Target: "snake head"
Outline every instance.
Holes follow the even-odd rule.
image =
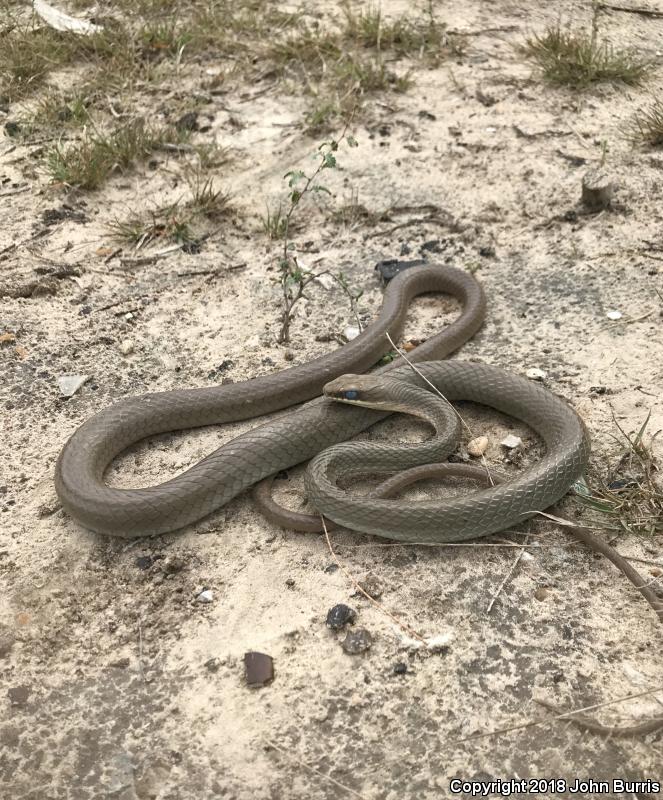
[[[339,377],[325,385],[323,389],[324,395],[330,399],[348,404],[364,406],[378,409],[388,407],[384,397],[384,383],[385,379],[378,376],[348,374]]]

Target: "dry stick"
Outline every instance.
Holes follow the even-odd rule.
[[[345,568],[334,551],[332,547],[328,531],[324,517],[320,515],[321,520],[325,535],[326,541],[329,551],[337,566],[343,573],[347,579],[351,582],[355,589],[367,599],[379,610],[393,621],[403,630],[409,635],[423,644],[427,645],[426,640],[420,635],[392,614],[364,589],[352,576]]]
[[[602,10],[611,10],[640,15],[655,18],[663,18],[663,11],[659,11],[638,7],[623,6],[599,2],[596,7]]]
[[[551,717],[530,721],[483,733],[476,734],[448,743],[451,746],[460,744],[475,740],[503,734],[504,733],[525,729],[548,723],[558,719],[566,719],[574,715],[594,710],[630,700],[652,695],[659,692],[663,691],[663,685],[645,691],[621,697],[611,701],[607,701],[556,714]],[[620,730],[616,728],[613,733]],[[663,717],[660,722],[663,724]]]
[[[274,742],[268,739],[267,744],[280,753],[316,775],[327,781],[360,800],[365,800],[364,796],[314,767],[299,758],[294,758],[290,753],[283,749]]]
[[[524,543],[520,547],[520,551],[517,555],[511,567],[501,582],[491,599],[486,609],[486,614],[490,613],[498,597],[516,569],[524,553],[528,543],[527,538]]]

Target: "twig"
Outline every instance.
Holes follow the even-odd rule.
[[[0,197],[10,196],[22,193],[27,191],[31,188],[29,184],[25,184],[25,185],[12,189],[0,192]]]
[[[386,615],[410,636],[427,646],[426,640],[420,635],[392,614],[364,589],[354,578],[343,565],[334,551],[332,547],[326,523],[324,518],[321,514],[320,516],[327,544],[330,554],[338,567],[359,593],[361,594],[382,613]]]
[[[314,774],[331,783],[342,790],[361,800],[367,800],[364,796],[314,767],[304,761],[300,758],[294,758],[291,753],[283,749],[271,740],[266,740],[268,745],[280,753]]]
[[[520,546],[521,548],[514,561],[511,567],[498,587],[495,593],[493,594],[486,610],[486,614],[490,613],[498,597],[516,569],[525,551],[528,542],[527,538],[524,543]]]
[[[645,691],[621,697],[611,701],[607,701],[560,713],[555,714],[554,716],[526,722],[487,732],[476,734],[451,742],[446,746],[452,746],[475,740],[499,735],[510,732],[529,728],[548,723],[555,720],[561,719],[565,719],[573,715],[613,705],[630,700],[652,695],[663,690],[663,685]]]
[[[624,6],[600,2],[595,5],[599,10],[611,10],[640,15],[655,18],[663,18],[663,11],[660,11],[637,7]]]

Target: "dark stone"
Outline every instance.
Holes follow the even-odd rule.
[[[352,655],[361,653],[367,651],[372,645],[372,637],[369,631],[363,628],[358,628],[347,633],[346,637],[341,646],[345,652]]]
[[[398,675],[402,675],[407,673],[408,669],[406,662],[397,662],[393,667],[394,674]]]
[[[147,555],[136,557],[135,563],[136,567],[142,570],[146,570],[152,566],[153,562],[152,556]]]
[[[354,609],[344,604],[337,604],[329,610],[326,619],[326,626],[333,630],[340,630],[348,624],[352,624],[356,619],[356,613]]]
[[[272,681],[274,676],[273,664],[273,660],[271,656],[259,652],[251,651],[244,654],[245,676],[247,685],[258,687]]]

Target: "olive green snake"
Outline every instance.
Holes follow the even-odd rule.
[[[128,538],[174,531],[203,518],[252,485],[273,474],[315,457],[308,470],[307,488],[314,507],[331,520],[356,530],[406,541],[455,541],[478,537],[509,527],[558,500],[581,474],[589,456],[589,440],[584,424],[570,406],[544,388],[500,368],[483,364],[443,359],[466,341],[482,326],[486,302],[480,285],[470,274],[447,266],[417,267],[400,273],[387,285],[379,317],[356,338],[332,353],[287,370],[241,382],[206,388],[180,389],[124,399],[97,413],[76,430],[59,454],[54,483],[63,506],[81,525],[101,533]],[[516,417],[534,429],[545,441],[547,453],[538,463],[509,480],[463,497],[412,504],[390,498],[353,497],[335,487],[335,477],[345,472],[385,471],[387,455],[391,472],[404,469],[427,460],[442,461],[455,445],[443,442],[436,455],[422,459],[402,448],[401,455],[365,451],[366,445],[347,441],[390,412],[318,398],[231,440],[181,474],[154,487],[124,489],[106,485],[104,471],[118,454],[141,439],[166,432],[253,418],[318,397],[326,384],[346,372],[364,373],[391,347],[384,333],[399,337],[412,298],[425,292],[445,292],[456,297],[463,307],[459,316],[442,331],[414,349],[408,356],[418,364],[421,376],[406,366],[386,365],[372,375],[387,373],[392,385],[397,381],[407,395],[416,389],[425,404],[427,384],[422,375],[449,399],[475,401]]]
[[[67,441],[56,463],[55,486],[64,509],[86,529],[128,539],[178,530],[207,516],[249,487],[262,483],[258,498],[267,515],[293,528],[312,529],[310,518],[280,509],[266,494],[268,476],[313,458],[306,475],[307,492],[313,507],[327,518],[352,529],[406,542],[453,542],[474,538],[510,527],[559,500],[583,472],[590,453],[589,437],[581,419],[567,403],[541,386],[495,366],[445,359],[478,331],[485,317],[485,299],[481,287],[470,274],[447,266],[430,265],[401,272],[387,285],[379,317],[356,338],[332,353],[290,369],[238,383],[146,394],[117,402],[84,422]],[[494,483],[468,495],[416,502],[393,499],[391,494],[419,477],[433,474],[463,476],[486,482],[488,476],[478,466],[443,463],[458,439],[458,417],[429,389],[437,389],[448,401],[471,401],[497,409],[526,423],[543,439],[547,452],[537,463],[512,477],[494,476]],[[115,456],[144,438],[168,432],[248,419],[299,404],[304,404],[229,441],[178,476],[156,486],[129,489],[107,486],[103,476]],[[390,347],[386,334],[395,340],[400,334],[411,299],[424,292],[445,292],[458,298],[463,309],[453,323],[408,353],[418,370],[390,363],[366,376],[339,376],[368,371]],[[437,436],[422,443],[403,445],[349,441],[394,410],[421,415],[435,428]],[[641,576],[611,547],[580,527],[575,534],[614,562],[638,588],[663,621],[663,606]],[[369,495],[348,494],[337,486],[337,478],[366,473],[397,472]],[[663,717],[624,729],[607,728],[585,718],[572,720],[594,732],[628,736],[652,732],[663,726]]]

